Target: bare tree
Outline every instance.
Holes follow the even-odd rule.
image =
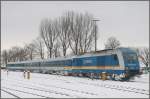
[[[39,55],[41,59],[44,59],[44,46],[45,48],[44,43],[41,37],[38,37],[37,39],[33,41],[35,47],[35,51],[37,54],[38,55]]]
[[[105,45],[105,49],[114,49],[120,46],[120,42],[114,37],[110,37],[110,39],[109,37]]]
[[[54,44],[53,53],[54,53],[54,57],[62,56],[60,54],[60,42],[56,42],[56,44]]]
[[[12,62],[13,53],[10,48],[7,52],[8,52],[8,62]]]
[[[24,61],[28,59],[27,57],[28,53],[27,54],[27,49],[23,48],[21,48],[19,54],[20,52],[19,57],[19,61]]]
[[[40,32],[41,36],[44,41],[45,44],[47,48],[49,53],[49,56],[51,59],[52,55],[52,51],[54,50],[54,46],[57,47],[55,45],[58,40],[63,51],[63,56],[66,56],[67,50],[70,46],[70,48],[76,56],[81,51],[86,52],[90,50],[93,46],[94,36],[94,26],[95,26],[92,21],[93,17],[93,16],[88,13],[83,14],[81,13],[75,13],[72,11],[66,13],[58,19],[53,20],[47,19],[42,20],[40,27]],[[59,41],[58,39],[59,37]]]
[[[59,36],[61,47],[62,45],[63,56],[66,56],[67,50],[69,47],[69,37],[68,39],[69,35],[69,29],[70,21],[67,16],[62,16],[59,21],[59,26],[58,26],[60,30],[59,31]]]
[[[45,20],[42,20],[40,27],[40,32],[41,36],[44,41],[45,44],[47,48],[49,53],[49,57],[51,58],[52,56],[52,52],[54,44],[54,43],[56,40],[58,36],[58,31],[56,31],[57,25],[57,20],[51,21],[53,20],[48,19],[50,20],[47,19],[43,19]]]
[[[1,58],[2,58],[1,62],[2,60],[2,64],[7,65],[8,59],[8,54],[7,50],[3,50],[2,53]]]
[[[75,55],[79,54],[78,53],[79,37],[79,33],[80,32],[74,31],[78,29],[75,29],[76,23],[75,17],[75,13],[73,12],[68,12],[66,17],[67,17],[68,20],[70,20],[69,27],[69,36],[68,34],[69,41],[69,45]]]
[[[26,49],[28,48],[17,47],[19,46],[15,46],[13,47],[8,50],[4,50],[2,53],[2,58],[4,63],[7,64],[7,62],[10,62],[23,61],[30,59],[28,58],[29,54],[29,50]]]
[[[24,60],[24,52],[23,48],[16,46],[13,47],[7,51],[7,61],[9,62],[22,61]],[[6,55],[6,54],[5,53],[5,55]]]
[[[26,54],[27,54],[29,58],[27,59],[33,60],[34,56],[35,47],[34,43],[30,43],[30,44],[25,45]]]
[[[67,16],[70,21],[69,30],[70,35],[69,33],[69,43],[70,47],[75,55],[79,54],[80,51],[78,50],[83,50],[85,52],[89,50],[92,46],[93,43],[92,43],[94,39],[93,30],[94,24],[92,24],[92,21],[93,17],[89,14],[88,13],[84,14],[71,12],[69,12],[68,11]]]
[[[19,61],[19,56],[20,52],[19,54],[20,50],[20,47],[16,46],[15,46],[11,48],[9,52],[10,58],[11,61],[14,62]]]
[[[80,38],[80,48],[79,49],[84,52],[86,52],[92,49],[95,37],[94,29],[94,25],[98,26],[95,24],[93,24],[92,19],[93,19],[92,15],[91,15],[87,13],[83,14],[85,15],[81,15],[81,22],[82,26],[81,24],[82,30],[82,31],[79,38]]]
[[[147,69],[149,66],[149,53],[150,55],[149,50],[148,48],[142,48],[144,49],[139,50],[141,49],[138,49],[139,57],[141,58],[141,62],[146,66]]]

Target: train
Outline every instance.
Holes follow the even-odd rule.
[[[29,70],[32,72],[36,72],[54,74],[58,74],[62,75],[75,76],[88,77],[98,79],[102,78],[105,76],[106,79],[119,80],[126,80],[138,74],[139,74],[140,67],[137,54],[133,49],[129,48],[117,48],[115,49],[107,49],[94,52],[85,53],[81,55],[75,55],[77,56],[59,58],[51,59],[29,61],[15,62],[11,62],[7,64],[6,68],[9,70],[18,70],[22,71]]]

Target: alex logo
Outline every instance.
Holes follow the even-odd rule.
[[[84,59],[83,64],[91,64],[92,62],[92,60],[85,60]]]

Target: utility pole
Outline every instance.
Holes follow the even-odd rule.
[[[97,29],[96,22],[101,20],[95,19],[91,20],[94,22],[95,28],[95,53],[97,50]]]

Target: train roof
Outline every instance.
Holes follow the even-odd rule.
[[[30,63],[33,62],[31,63],[38,62],[45,62],[56,61],[63,60],[61,61],[66,60],[67,60],[75,58],[80,58],[84,57],[82,58],[87,57],[94,56],[99,53],[101,53],[112,50],[114,49],[104,49],[106,50],[101,50],[94,52],[95,51],[91,52],[88,52],[84,53],[81,55],[77,55],[69,57],[61,57],[57,58],[45,59],[41,60],[43,59],[35,60],[22,61],[18,62],[10,62],[7,64],[15,64],[26,63]]]
[[[31,63],[38,62],[43,62],[58,61],[62,61],[60,60],[64,61],[62,60],[67,60],[75,58],[81,58],[94,56],[98,56],[98,55],[107,53],[119,50],[123,52],[134,52],[130,49],[128,48],[124,48],[120,47],[122,48],[111,49],[107,49],[101,50],[94,52],[96,51],[91,52],[87,52],[82,54],[83,55],[77,55],[69,57],[63,57],[55,58],[47,59],[41,60],[43,59],[35,60],[24,61],[18,62],[9,62],[9,64],[16,64],[19,63],[17,64],[22,63],[29,63],[33,62]]]
[[[120,50],[124,53],[136,53],[135,49],[131,48],[117,48]]]
[[[33,62],[31,63],[38,62],[45,62],[54,61],[65,60],[69,60],[71,58],[60,57],[58,58],[45,59],[33,60],[24,61],[16,62],[9,62],[9,64],[16,64],[19,63],[17,64],[22,63],[29,63]]]

